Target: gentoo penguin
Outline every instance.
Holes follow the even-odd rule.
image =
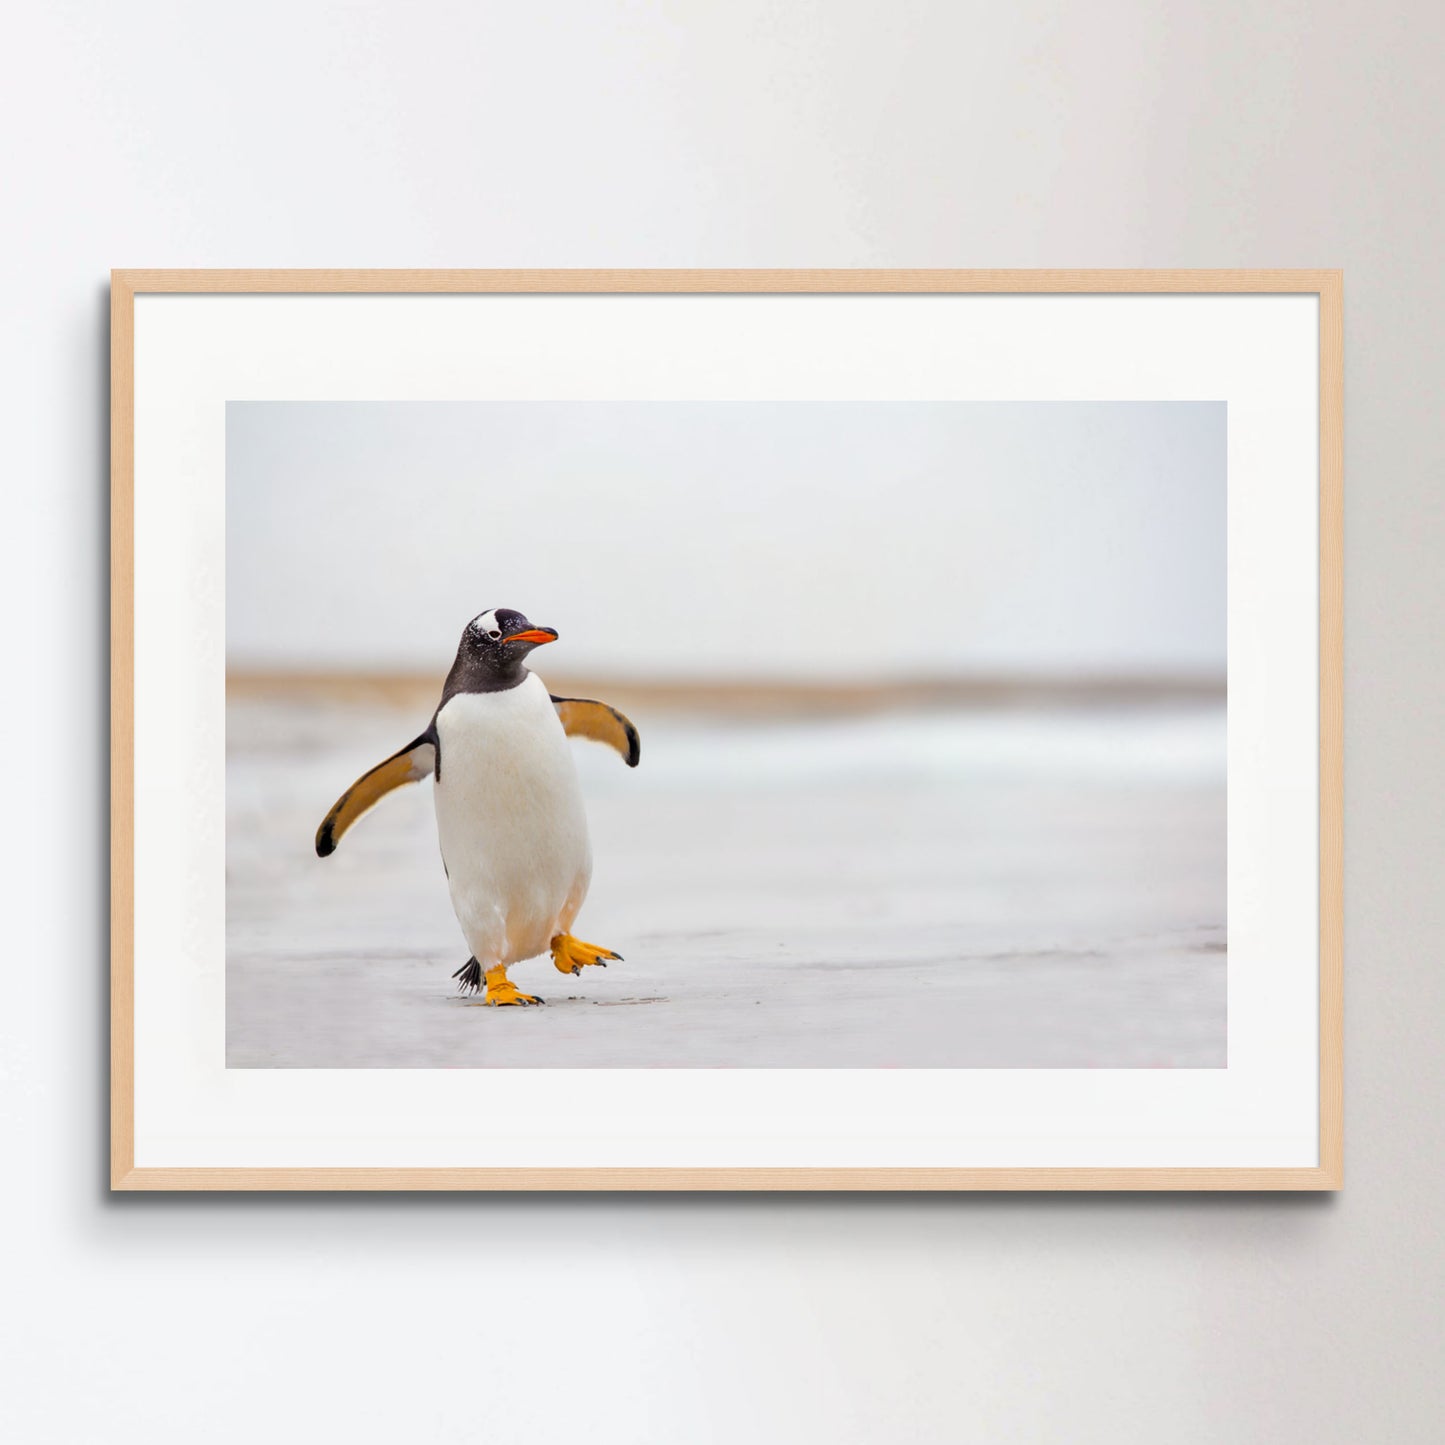
[[[617,710],[592,700],[555,697],[523,663],[533,649],[557,639],[555,629],[534,626],[518,611],[497,608],[478,615],[466,626],[433,719],[418,737],[352,784],[328,813],[316,834],[316,853],[328,857],[348,828],[390,791],[432,773],[439,842],[454,909],[472,956],[453,976],[490,1006],[540,1004],[543,999],[521,991],[506,976],[511,964],[549,952],[558,971],[579,976],[583,967],[620,959],[621,955],[574,938],[569,932],[587,894],[591,872],[591,853],[579,782],[566,737],[581,736],[607,743],[635,768],[640,756],[640,739],[632,723]]]

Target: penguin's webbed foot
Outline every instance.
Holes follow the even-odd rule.
[[[541,1005],[545,1003],[544,998],[523,992],[507,978],[505,966],[498,966],[486,971],[485,976],[486,989],[483,1001],[487,1006],[528,1005]]]
[[[551,942],[551,956],[557,970],[565,974],[579,975],[585,966],[606,966],[607,961],[623,961],[621,955],[611,950],[584,942],[568,934],[559,934]]]

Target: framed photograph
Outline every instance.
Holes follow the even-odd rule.
[[[112,278],[112,1184],[115,1189],[611,1190],[1338,1189],[1342,1180],[1342,284],[1334,271],[117,271]]]

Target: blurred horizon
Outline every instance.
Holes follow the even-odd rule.
[[[719,715],[752,717],[869,714],[885,712],[987,711],[1017,709],[1091,709],[1166,705],[1223,704],[1228,694],[1224,675],[1162,676],[971,675],[948,678],[907,677],[873,683],[732,678],[691,679],[582,675],[540,667],[534,657],[533,668],[556,696],[599,697],[616,705],[662,712],[714,712]],[[446,669],[393,671],[227,668],[227,698],[377,704],[394,707],[431,708],[441,689]]]

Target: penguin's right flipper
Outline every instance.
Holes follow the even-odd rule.
[[[346,831],[386,795],[398,787],[418,781],[432,772],[436,762],[436,741],[434,732],[430,729],[357,780],[338,800],[326,816],[316,833],[315,848],[318,856],[325,857],[331,854]]]

